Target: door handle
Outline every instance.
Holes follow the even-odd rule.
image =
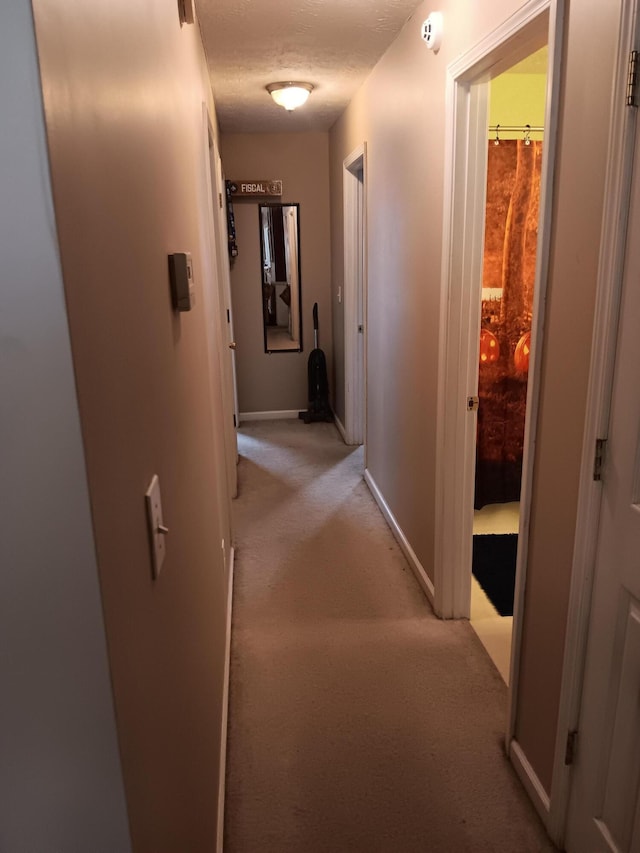
[[[233,350],[236,350],[237,346],[236,342],[234,341],[233,341],[228,344],[229,348]]]

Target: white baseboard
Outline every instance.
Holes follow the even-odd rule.
[[[297,409],[295,410],[288,410],[253,412],[240,412],[239,417],[240,423],[249,421],[274,420],[298,418],[299,413],[302,409]]]
[[[550,798],[517,741],[513,739],[510,744],[509,755],[512,765],[545,826],[549,831],[550,805]]]
[[[229,697],[231,634],[235,550],[233,547],[230,552],[226,609],[225,654],[221,726],[220,739],[220,759],[218,793],[216,853],[223,853],[226,773]]]
[[[368,469],[365,469],[364,478],[393,534],[400,546],[409,564],[432,607],[434,606],[434,585],[417,557],[404,533],[400,527]]]
[[[345,444],[347,444],[347,441],[345,428],[338,416],[334,413],[334,418],[335,424]]]

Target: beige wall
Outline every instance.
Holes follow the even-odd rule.
[[[0,108],[3,118],[0,146],[0,240],[2,307],[0,311],[0,469],[0,602],[0,685],[0,846],[3,851],[92,851],[96,853],[126,853],[131,849],[106,646],[79,416],[52,202],[33,21],[29,3],[12,3],[4,8],[0,33]]]
[[[211,100],[197,26],[180,26],[175,2],[97,0],[78,9],[64,0],[34,1],[56,214],[83,434],[121,755],[134,850],[201,852],[215,847],[225,629],[225,578],[220,539],[230,536],[225,524],[219,375],[210,366],[204,309],[206,209],[202,102]],[[168,539],[166,560],[159,579],[152,582],[144,494],[153,474],[159,474]],[[178,316],[171,308],[166,255],[191,250],[197,282],[196,308]]]
[[[135,849],[199,851],[213,847],[224,636],[224,572],[219,540],[229,532],[218,495],[222,453],[217,373],[209,368],[201,289],[195,311],[177,318],[169,306],[166,253],[190,249],[202,288],[205,209],[202,174],[201,103],[209,97],[196,27],[180,28],[174,4],[96,0],[79,15],[65,0],[34,0],[55,201],[124,777]],[[439,55],[425,50],[418,27],[431,8],[422,4],[330,134],[332,285],[329,293],[328,160],[325,134],[227,137],[221,145],[228,177],[283,177],[286,200],[301,202],[304,355],[265,356],[250,324],[239,340],[239,365],[247,350],[244,410],[299,408],[306,406],[306,357],[312,342],[309,317],[313,300],[320,303],[323,349],[331,353],[330,296],[338,361],[342,356],[342,306],[336,299],[342,280],[342,160],[366,139],[368,145],[369,339],[368,466],[423,565],[433,575],[435,441],[444,146],[444,87],[446,66],[519,7],[519,0],[442,0],[446,34]],[[563,77],[558,166],[526,600],[517,738],[544,786],[550,788],[574,526],[596,274],[612,70],[619,0],[606,4],[585,0],[569,9]],[[159,473],[170,536],[167,559],[159,582],[151,582],[143,499],[151,474]],[[238,204],[240,257],[231,286],[243,294],[259,277],[257,212]],[[598,62],[585,63],[595,30],[599,33]],[[290,360],[268,391],[274,359]],[[338,413],[345,407],[338,387]]]
[[[337,288],[342,285],[342,160],[365,139],[368,145],[368,467],[422,564],[433,578],[435,495],[435,443],[442,236],[446,66],[495,28],[521,5],[517,0],[478,3],[467,0],[446,0],[441,5],[445,31],[439,54],[428,52],[419,37],[420,25],[432,8],[421,4],[330,133],[332,238],[332,297],[337,377],[343,371],[342,305],[337,302]],[[550,791],[574,530],[594,299],[615,40],[620,2],[604,4],[586,0],[569,7],[561,103],[560,134],[540,411],[517,727],[517,739],[546,789]],[[594,30],[599,32],[598,62],[584,64]],[[337,383],[337,412],[344,412],[343,387]]]
[[[283,179],[283,203],[299,202],[300,206],[300,240],[303,352],[264,354],[261,291],[261,268],[257,200],[237,200],[234,205],[239,254],[232,264],[231,281],[237,363],[239,407],[241,412],[300,410],[307,408],[307,358],[313,347],[312,305],[316,301],[319,306],[320,346],[326,354],[329,374],[332,368],[332,334],[330,288],[330,249],[328,155],[328,133],[292,133],[288,134],[222,134],[221,139],[221,154],[227,179]]]

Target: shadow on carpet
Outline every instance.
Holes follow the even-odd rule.
[[[501,616],[512,616],[514,599],[516,562],[518,534],[487,534],[473,536],[473,557],[472,568],[473,574],[491,602]]]

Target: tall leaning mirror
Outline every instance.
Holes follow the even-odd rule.
[[[265,353],[302,352],[301,297],[299,243],[299,204],[268,203],[259,205],[262,281],[262,303]]]

